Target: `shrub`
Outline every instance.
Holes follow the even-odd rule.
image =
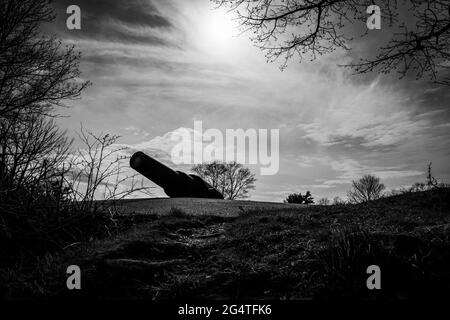
[[[346,203],[343,199],[338,196],[337,196],[333,198],[333,205],[345,205]]]
[[[285,203],[305,204],[312,204],[314,203],[314,199],[311,194],[310,191],[307,191],[305,195],[303,195],[300,193],[293,193],[288,196],[284,202]]]
[[[330,205],[330,201],[329,199],[324,197],[325,198],[320,198],[317,202],[316,204],[319,205]]]
[[[447,294],[449,287],[445,280],[445,275],[439,271],[450,265],[450,258],[448,254],[448,243],[436,241],[437,240],[427,241],[413,236],[401,234],[374,234],[356,225],[341,229],[333,230],[329,243],[317,254],[322,263],[321,270],[323,285],[317,292],[317,298],[328,299],[393,299],[442,297]],[[366,281],[369,276],[366,272],[369,265],[376,265],[380,267],[381,273],[381,290],[367,290]]]

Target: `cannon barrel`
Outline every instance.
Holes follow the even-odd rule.
[[[223,195],[198,176],[190,174],[190,175],[180,171],[175,171],[158,161],[141,152],[136,152],[130,159],[130,166],[135,170],[162,188],[169,197],[189,197],[206,198],[223,199]]]

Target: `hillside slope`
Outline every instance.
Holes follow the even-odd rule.
[[[266,209],[262,207],[253,211],[243,210],[239,216],[226,214],[220,217],[214,207],[214,214],[189,215],[189,201],[163,216],[147,214],[119,236],[74,248],[64,255],[51,257],[39,266],[39,275],[31,273],[24,282],[29,284],[29,288],[10,288],[9,295],[102,297],[107,298],[185,299],[333,299],[353,298],[362,299],[448,298],[450,293],[450,192],[447,188],[425,192],[401,195],[359,205],[323,206],[283,206]],[[83,275],[83,290],[67,291],[65,269],[70,264],[80,265]],[[382,290],[368,290],[366,286],[366,268],[373,264],[379,265],[382,275]],[[39,291],[32,287],[39,284]]]
[[[253,201],[243,200],[223,200],[211,199],[189,198],[151,198],[147,199],[132,199],[118,201],[117,208],[122,214],[152,214],[165,215],[169,213],[172,208],[181,208],[186,214],[193,215],[206,215],[228,217],[236,217],[245,212],[257,210],[290,209],[293,207],[300,207],[303,205]]]

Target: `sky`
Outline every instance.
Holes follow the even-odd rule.
[[[279,172],[274,175],[261,175],[257,167],[251,167],[257,178],[255,189],[250,192],[250,200],[281,202],[289,193],[310,191],[315,198],[340,196],[344,198],[353,180],[367,174],[378,175],[389,190],[404,187],[425,179],[428,162],[433,162],[433,174],[440,180],[449,182],[450,113],[448,88],[412,78],[399,79],[394,75],[352,75],[350,71],[338,66],[371,52],[383,37],[382,30],[373,30],[365,41],[359,41],[351,53],[338,51],[315,60],[299,62],[294,57],[284,71],[280,71],[280,62],[267,63],[263,53],[251,43],[248,34],[240,32],[232,14],[217,8],[209,0],[133,0],[129,1],[107,0],[59,0],[54,3],[57,15],[55,22],[45,27],[45,31],[55,34],[67,44],[75,44],[82,54],[80,66],[82,78],[91,81],[93,85],[84,91],[81,100],[70,101],[70,107],[59,111],[63,116],[57,120],[72,135],[82,126],[94,132],[106,132],[120,135],[120,146],[124,147],[126,156],[139,149],[174,168],[189,171],[190,166],[171,164],[172,137],[185,130],[193,133],[194,121],[202,121],[204,129],[279,129]],[[75,3],[81,8],[81,30],[68,30],[66,26],[66,7]],[[154,188],[154,196],[163,196],[162,190]],[[364,32],[365,24],[355,25]]]

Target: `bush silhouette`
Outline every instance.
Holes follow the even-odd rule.
[[[303,195],[300,193],[297,194],[295,193],[290,194],[284,201],[286,203],[305,204],[312,204],[314,203],[314,199],[311,194],[310,191],[307,191],[305,195]]]

